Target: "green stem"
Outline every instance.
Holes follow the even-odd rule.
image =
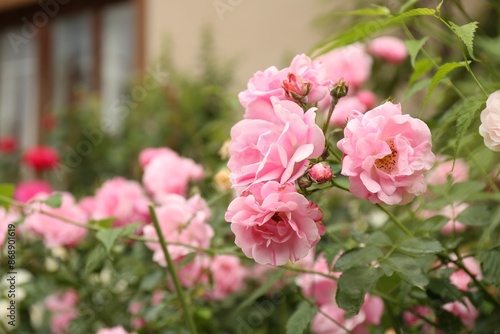
[[[334,109],[337,104],[339,100],[340,99],[332,95],[332,99],[329,110],[328,115],[323,125],[322,130],[326,138],[326,132],[327,132],[331,117],[333,113]]]
[[[189,328],[192,334],[196,334],[197,332],[196,327],[191,314],[187,299],[182,288],[172,259],[168,250],[164,236],[159,224],[157,216],[153,206],[149,204],[149,211],[161,245],[163,251],[167,262],[167,268],[173,280],[176,291],[181,303],[187,322]]]
[[[382,205],[378,203],[376,204],[374,204],[387,214],[394,223],[408,236],[413,237],[413,236],[412,232],[407,229],[404,225],[392,212]]]

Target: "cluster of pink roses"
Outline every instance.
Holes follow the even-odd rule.
[[[296,190],[293,183],[298,180],[300,188],[306,188],[299,179],[307,174],[308,182],[325,183],[333,177],[330,167],[316,161],[323,161],[327,143],[323,131],[316,125],[316,110],[327,111],[332,103],[337,104],[329,121],[332,126],[345,127],[344,138],[336,144],[343,153],[342,174],[349,178],[351,192],[359,198],[368,199],[373,203],[404,204],[426,191],[425,172],[432,167],[435,157],[431,150],[431,132],[424,122],[401,113],[400,106],[388,102],[367,112],[375,102],[373,93],[358,89],[369,77],[374,55],[393,63],[404,61],[408,53],[402,42],[394,37],[373,40],[367,47],[358,43],[334,50],[314,60],[303,54],[296,56],[288,67],[281,70],[271,67],[262,72],[258,72],[249,80],[247,89],[239,94],[240,103],[245,109],[243,119],[232,127],[228,164],[231,182],[238,196],[229,206],[225,217],[236,237],[235,242],[247,256],[262,264],[281,265],[304,258],[310,249],[316,245],[324,231],[321,209]],[[351,95],[341,98],[346,93],[329,93],[338,80],[344,80],[350,87]]]

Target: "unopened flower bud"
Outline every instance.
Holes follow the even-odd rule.
[[[346,82],[342,79],[340,79],[333,87],[330,93],[333,98],[339,99],[347,95],[348,93],[348,86]]]
[[[330,166],[326,165],[322,163],[317,163],[310,168],[309,171],[310,178],[316,182],[321,184],[329,181],[333,178],[333,174],[331,169]]]
[[[289,73],[287,79],[283,81],[282,86],[284,90],[286,95],[294,101],[307,102],[306,98],[310,91],[311,87],[310,83],[306,80],[299,76],[298,78],[294,73]]]
[[[312,181],[308,174],[305,174],[301,176],[297,181],[298,186],[302,189],[305,189],[311,186],[312,185]]]

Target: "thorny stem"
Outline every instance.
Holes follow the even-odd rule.
[[[196,334],[197,332],[195,324],[193,320],[187,300],[185,296],[178,277],[174,264],[167,247],[163,233],[160,227],[158,219],[155,211],[153,205],[149,205],[149,209],[152,220],[158,236],[164,254],[167,262],[167,268],[173,280],[176,291],[181,303],[188,326],[192,334]]]

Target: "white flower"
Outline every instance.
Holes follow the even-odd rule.
[[[490,95],[486,102],[486,107],[481,113],[481,124],[479,128],[479,132],[484,138],[484,142],[486,146],[490,149],[494,151],[500,151],[500,90],[495,92]]]

